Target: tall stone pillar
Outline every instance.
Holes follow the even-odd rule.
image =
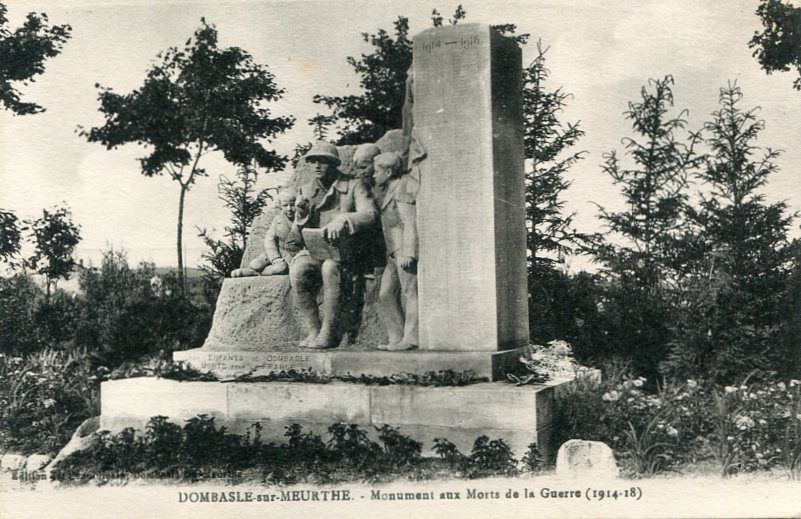
[[[422,165],[420,190],[417,203],[420,260],[418,273],[421,350],[494,351],[516,348],[528,344],[528,319],[526,269],[524,164],[522,105],[522,68],[521,51],[515,42],[482,24],[461,24],[427,30],[414,37],[413,94],[414,133],[426,149],[427,158]]]

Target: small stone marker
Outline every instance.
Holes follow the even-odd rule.
[[[566,442],[559,448],[556,465],[556,476],[561,477],[571,478],[584,477],[615,478],[619,475],[612,449],[603,442],[572,439]]]
[[[495,351],[516,348],[528,344],[528,306],[526,282],[526,244],[521,51],[514,41],[481,24],[461,24],[454,26],[430,28],[414,37],[413,128],[428,156],[421,164],[421,181],[417,204],[420,261],[418,269],[420,336],[420,350]]]

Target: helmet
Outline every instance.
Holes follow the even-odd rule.
[[[337,149],[335,145],[331,143],[323,141],[319,141],[314,143],[309,151],[304,156],[304,160],[313,157],[323,157],[333,162],[334,167],[340,165],[341,163]]]

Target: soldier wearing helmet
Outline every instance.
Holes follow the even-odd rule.
[[[296,205],[295,224],[299,229],[310,228],[319,228],[327,242],[336,243],[344,239],[355,242],[378,225],[378,209],[370,187],[362,179],[349,177],[336,169],[340,162],[336,146],[326,142],[316,142],[304,157],[313,174],[313,180],[299,189]],[[336,347],[342,335],[345,282],[355,273],[364,272],[372,267],[372,259],[366,254],[355,254],[348,258],[348,263],[331,259],[320,260],[312,258],[308,251],[304,250],[297,254],[290,264],[289,273],[298,306],[310,334],[299,343],[301,347],[320,349]],[[323,289],[322,320],[317,306],[317,295]]]

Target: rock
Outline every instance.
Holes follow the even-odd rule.
[[[25,455],[13,454],[5,454],[0,457],[0,468],[5,471],[10,470],[20,470],[24,468],[26,459]]]
[[[48,473],[62,460],[71,454],[88,448],[92,441],[93,435],[99,430],[100,424],[100,417],[93,417],[83,421],[73,434],[70,440],[59,452],[56,456],[44,469]]]
[[[295,307],[288,275],[225,279],[217,301],[212,327],[203,348],[218,351],[240,350],[245,351],[263,350],[285,347],[289,344],[296,344],[301,338],[300,320],[296,317]]]
[[[43,454],[34,454],[26,457],[25,468],[28,471],[37,471],[43,469],[52,460],[51,456]]]
[[[403,132],[399,129],[391,130],[387,132],[375,143],[383,153],[392,152],[396,152],[401,154],[405,151],[403,148]]]
[[[559,448],[556,465],[556,475],[560,477],[577,478],[575,477],[614,478],[618,477],[618,469],[611,448],[602,442],[572,439],[566,442]]]

